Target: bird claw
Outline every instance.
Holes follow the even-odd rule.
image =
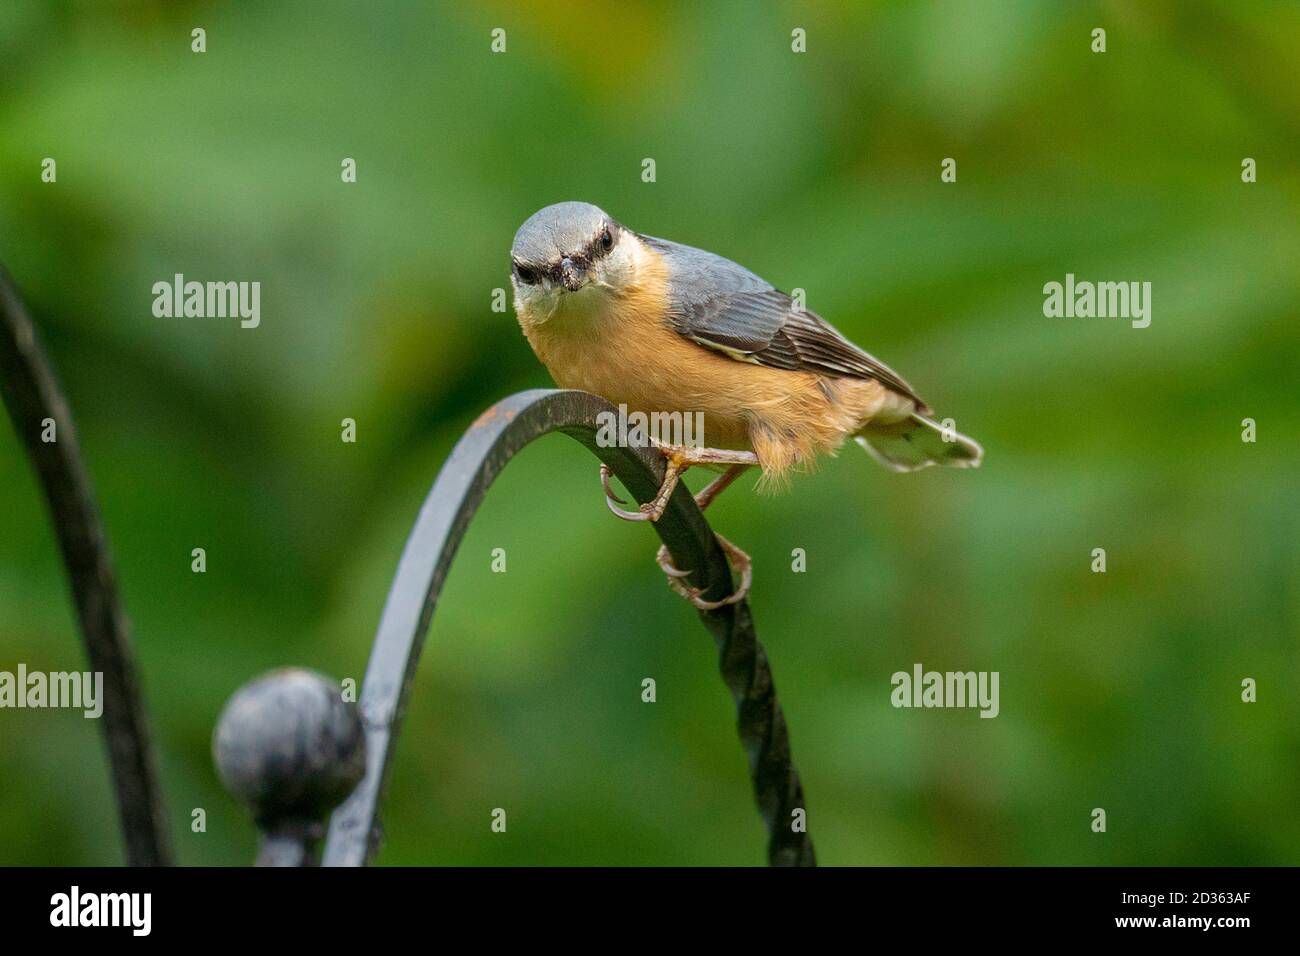
[[[616,494],[611,487],[609,480],[611,475],[611,471],[608,465],[602,463],[600,466],[600,474],[602,486],[605,492],[607,500],[611,500],[619,504],[626,504],[627,502]]]
[[[602,463],[600,467],[601,480],[607,507],[615,516],[627,521],[644,521],[657,522],[666,509],[668,500],[677,483],[681,467],[670,462],[670,466],[659,492],[652,501],[639,505],[637,511],[630,511],[617,506],[626,502],[613,491],[609,482],[611,472],[608,466]]]
[[[629,511],[617,506],[626,503],[624,499],[620,498],[612,489],[609,482],[610,470],[607,465],[603,464],[600,467],[601,482],[605,493],[605,501],[608,508],[615,516],[627,521],[655,521],[659,515],[652,515],[652,509],[650,505],[640,505],[637,511]]]
[[[654,499],[639,506],[635,512],[618,506],[628,503],[614,492],[610,484],[611,470],[605,463],[600,465],[600,477],[607,507],[618,518],[632,522],[658,521],[666,509],[668,501],[683,472],[694,463],[729,464],[728,470],[693,498],[701,512],[747,468],[757,463],[753,453],[682,449],[656,445],[667,460],[663,482]],[[666,546],[661,546],[656,556],[656,562],[667,577],[670,587],[699,610],[712,611],[745,600],[752,583],[752,562],[751,557],[716,532],[715,537],[726,555],[729,566],[741,576],[740,585],[733,594],[718,601],[703,600],[701,590],[685,583],[684,579],[693,572],[678,569],[672,563]]]
[[[701,590],[684,583],[683,578],[692,572],[677,569],[673,564],[666,546],[661,546],[656,556],[656,563],[668,578],[668,584],[674,591],[698,609],[706,611],[718,610],[723,607],[736,604],[745,599],[752,585],[752,560],[750,556],[723,537],[715,533],[716,538],[727,557],[729,566],[741,575],[741,584],[734,593],[718,601],[703,600]]]

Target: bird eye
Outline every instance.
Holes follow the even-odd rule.
[[[603,249],[607,251],[611,249],[613,244],[613,238],[610,229],[606,226],[602,231],[600,238],[600,242]]]
[[[531,285],[536,284],[539,280],[539,274],[537,270],[517,262],[513,263],[515,274],[519,281],[527,285]]]

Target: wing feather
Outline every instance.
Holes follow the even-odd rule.
[[[642,240],[670,260],[673,309],[670,317],[677,332],[699,344],[736,359],[779,369],[813,371],[824,375],[875,380],[927,407],[907,382],[893,370],[851,342],[817,314],[797,307],[791,298],[748,270],[714,253],[643,235]]]

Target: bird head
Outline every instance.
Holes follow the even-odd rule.
[[[616,295],[624,289],[634,273],[636,236],[599,208],[587,203],[572,201],[547,206],[535,213],[524,222],[516,233],[512,247],[512,280],[517,308],[539,317],[549,317],[563,302],[601,294]]]

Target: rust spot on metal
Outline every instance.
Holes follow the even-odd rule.
[[[512,410],[502,410],[499,404],[490,407],[483,412],[470,426],[471,430],[483,428],[500,416],[503,416],[507,422],[512,421],[516,413]]]

